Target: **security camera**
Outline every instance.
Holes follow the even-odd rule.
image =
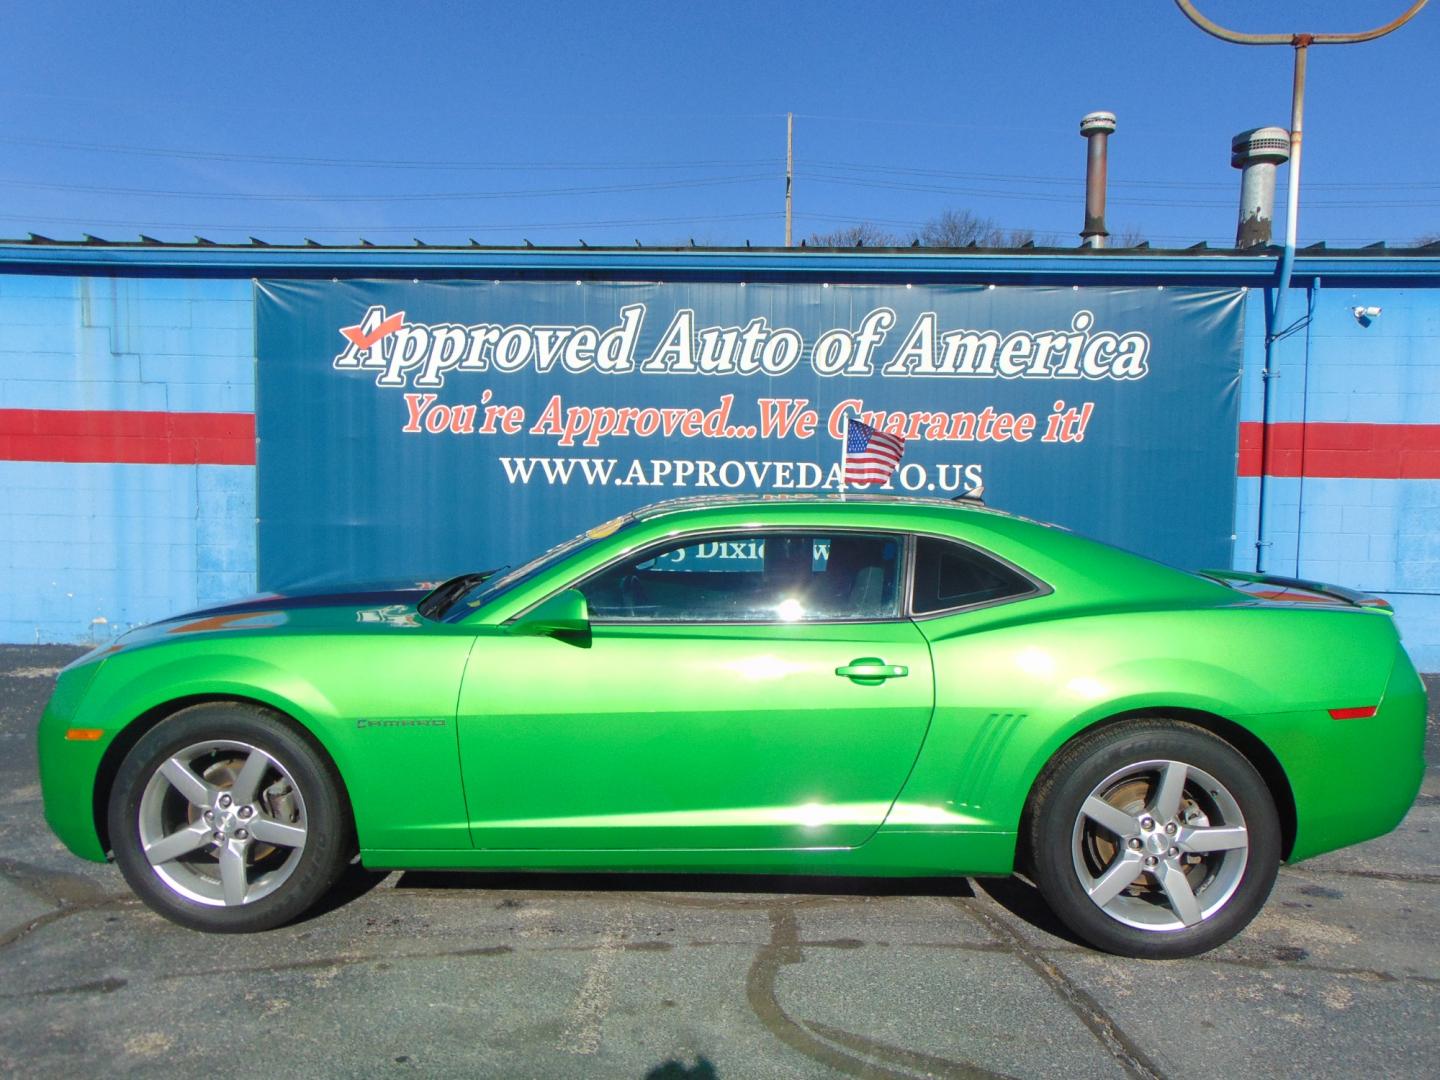
[[[1378,306],[1356,306],[1351,309],[1355,319],[1363,324],[1368,324],[1370,320],[1380,316],[1382,309]]]

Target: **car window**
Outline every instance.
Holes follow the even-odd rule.
[[[915,566],[912,590],[912,611],[918,615],[1035,593],[1036,587],[1031,581],[997,560],[965,545],[933,537],[919,536],[916,542]]]
[[[683,622],[795,622],[893,618],[899,616],[898,587],[902,543],[898,537],[872,534],[795,532],[758,534],[752,532],[670,542],[603,570],[578,586],[586,596],[592,618],[609,621],[620,620]]]
[[[422,609],[421,614],[438,617],[447,622],[460,622],[474,611],[503,593],[544,573],[563,560],[572,556],[602,539],[634,524],[634,518],[628,515],[605,523],[558,544],[517,568],[505,567],[487,574],[479,575],[475,583],[446,601],[443,609],[434,615]]]

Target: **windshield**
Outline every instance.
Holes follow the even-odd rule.
[[[450,623],[459,622],[480,607],[525,581],[533,579],[568,557],[606,538],[633,522],[633,517],[626,515],[594,527],[553,547],[523,565],[487,576],[459,593],[439,610],[433,612],[431,617]]]

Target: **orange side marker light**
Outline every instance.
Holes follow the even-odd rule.
[[[104,733],[103,729],[85,728],[70,728],[66,732],[64,737],[66,741],[98,741],[103,737]]]

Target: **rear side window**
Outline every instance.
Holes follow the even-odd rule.
[[[918,536],[916,543],[916,555],[912,594],[912,611],[916,614],[924,614],[1022,596],[1038,591],[1032,582],[997,560],[964,545],[932,537]]]

